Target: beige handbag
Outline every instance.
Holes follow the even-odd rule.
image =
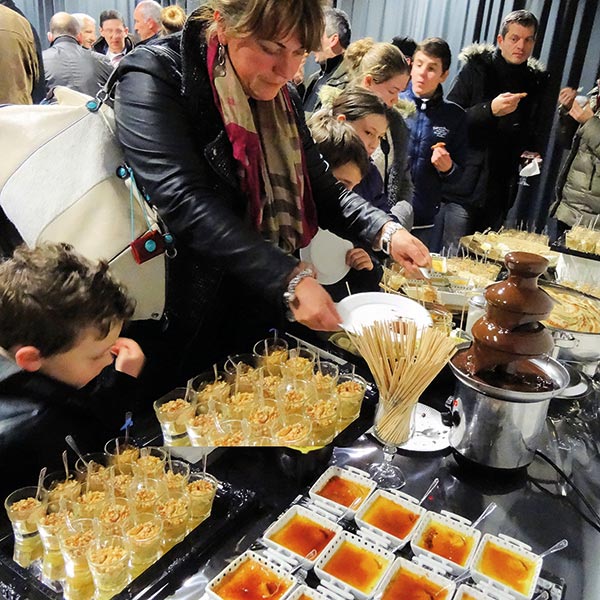
[[[127,287],[129,294],[137,301],[134,319],[160,319],[164,311],[166,266],[165,243],[167,247],[173,239],[161,230],[156,212],[136,188],[132,172],[125,166],[123,154],[115,135],[113,111],[99,97],[95,99],[63,87],[58,87],[53,91],[58,104],[42,105],[9,105],[0,108],[0,206],[25,243],[32,245],[42,241],[67,242],[89,259],[109,261],[111,273]]]

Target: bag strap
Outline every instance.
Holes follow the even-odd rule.
[[[98,112],[107,99],[110,99],[114,90],[119,77],[118,68],[114,68],[105,84],[97,93],[93,100],[88,101],[86,104],[86,108],[91,112]]]

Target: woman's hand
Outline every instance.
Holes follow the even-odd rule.
[[[568,114],[580,124],[584,124],[585,123],[594,116],[594,113],[590,106],[588,101],[582,108],[578,102],[573,102]]]
[[[116,356],[115,363],[115,369],[120,372],[127,374],[135,378],[139,376],[145,363],[145,356],[139,344],[133,340],[128,338],[118,338],[111,349],[111,353]]]
[[[356,270],[372,270],[374,265],[370,256],[363,248],[356,247],[349,250],[346,254],[345,260],[347,265]]]
[[[300,281],[295,290],[295,300],[290,304],[290,308],[296,321],[314,330],[331,331],[338,330],[341,322],[341,318],[330,295],[326,291],[317,280],[310,277],[306,277]]]
[[[420,277],[422,276],[417,267],[431,267],[431,257],[427,248],[422,242],[412,235],[404,228],[393,233],[391,237],[391,254],[393,259],[404,267],[408,275]]]

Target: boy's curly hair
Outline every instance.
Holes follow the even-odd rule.
[[[132,316],[135,305],[133,300],[129,298],[123,286],[111,278],[106,262],[94,263],[81,256],[68,244],[45,243],[33,248],[22,246],[15,250],[13,257],[0,264],[0,345],[6,349],[21,345],[35,346],[44,357],[68,351],[76,344],[81,333],[88,327],[97,328],[100,340],[107,335],[113,325],[123,322]]]

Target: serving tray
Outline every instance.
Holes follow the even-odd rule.
[[[234,487],[226,482],[221,482],[214,501],[211,515],[188,534],[183,541],[174,546],[157,561],[137,577],[120,593],[113,598],[122,599],[135,598],[140,600],[166,596],[180,587],[184,580],[197,571],[199,563],[208,558],[222,541],[235,534],[256,504],[256,494],[251,490]],[[25,569],[13,561],[13,537],[11,528],[5,514],[0,527],[0,597],[9,600],[59,600],[63,598],[62,593],[54,591],[43,583],[36,577],[35,566]]]

